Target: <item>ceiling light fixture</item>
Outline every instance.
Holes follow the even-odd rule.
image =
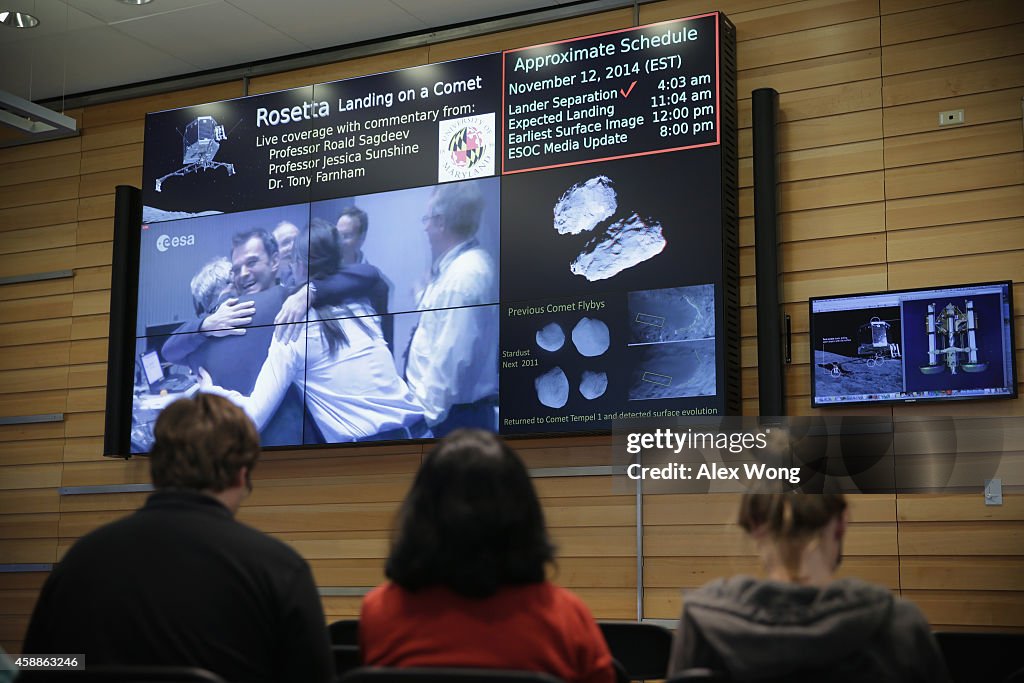
[[[0,23],[15,28],[32,28],[36,26],[40,23],[39,19],[32,15],[27,13],[5,10],[0,10]]]
[[[34,135],[34,140],[43,139],[42,135],[53,137],[76,135],[78,131],[76,120],[7,92],[0,90],[0,124],[17,128]]]
[[[135,5],[135,6],[148,4],[154,0],[119,0],[121,3],[129,5]]]

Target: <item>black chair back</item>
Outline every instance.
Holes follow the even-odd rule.
[[[670,631],[658,625],[633,622],[598,622],[613,657],[620,663],[631,680],[653,680],[666,678],[673,636]]]
[[[1021,668],[1008,676],[1003,683],[1024,683],[1024,668]]]
[[[17,680],[22,683],[226,683],[221,677],[204,669],[192,667],[148,666],[89,666],[86,670],[57,672],[23,671]]]
[[[731,680],[727,673],[704,668],[693,668],[679,672],[665,683],[729,683]]]
[[[450,668],[402,668],[380,667],[363,667],[351,671],[340,678],[340,683],[562,683],[560,679],[546,673],[529,671],[490,669]]]
[[[361,666],[362,664],[360,649],[358,645],[332,645],[332,651],[335,667],[335,672],[338,677],[342,676],[346,673]]]
[[[960,632],[936,632],[935,636],[946,663],[952,683],[973,683],[979,681],[993,681],[1002,683],[1024,666],[1024,633]]]
[[[328,626],[330,641],[333,645],[358,645],[358,631],[359,619],[343,619],[333,622]]]

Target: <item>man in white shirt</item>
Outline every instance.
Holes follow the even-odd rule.
[[[492,259],[475,239],[484,206],[484,200],[476,180],[437,186],[429,200],[423,220],[433,259],[430,281],[420,294],[418,308],[423,311],[411,340],[406,368],[407,383],[424,408],[426,421],[437,438],[459,427],[497,428],[498,359],[498,334],[497,279]]]
[[[281,284],[289,288],[294,288],[295,284],[294,271],[294,243],[299,233],[299,227],[288,221],[281,221],[274,229],[272,234],[279,246],[279,260],[278,277]]]

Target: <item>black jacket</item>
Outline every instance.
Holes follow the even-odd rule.
[[[130,516],[96,530],[75,543],[45,583],[31,619],[23,650],[24,654],[84,654],[86,665],[163,665],[196,666],[213,671],[231,683],[322,683],[333,679],[333,661],[320,600],[306,561],[283,543],[236,521],[227,508],[214,498],[197,492],[161,491],[150,496],[145,506]]]

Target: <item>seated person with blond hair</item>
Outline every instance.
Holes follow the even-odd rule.
[[[522,460],[497,435],[481,430],[463,429],[452,432],[427,455],[402,506],[385,572],[391,582],[378,587],[364,598],[359,626],[359,639],[365,665],[403,667],[455,667],[526,670],[548,673],[569,683],[612,683],[616,680],[611,655],[593,616],[580,598],[546,580],[546,568],[554,559],[538,498]]]
[[[686,595],[670,661],[670,676],[692,667],[727,671],[733,681],[919,682],[940,683],[948,680],[943,660],[927,622],[914,604],[894,597],[888,589],[853,578],[835,579],[849,518],[846,500],[842,494],[744,494],[738,523],[756,542],[767,579],[740,576],[712,582]]]

